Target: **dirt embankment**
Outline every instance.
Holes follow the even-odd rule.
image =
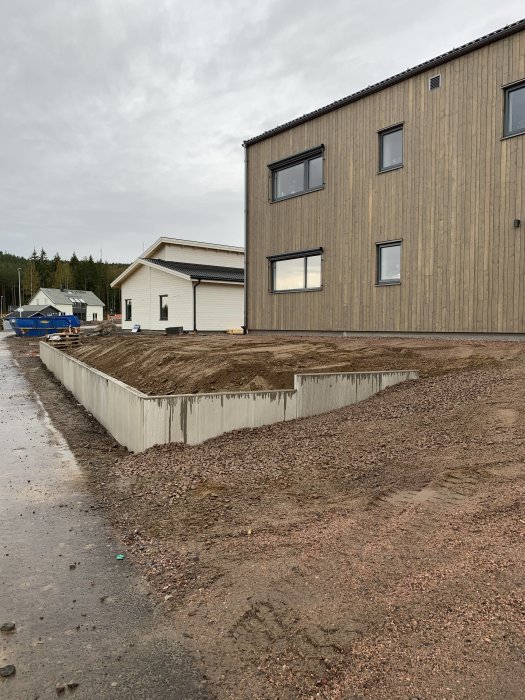
[[[201,336],[129,336],[107,338],[84,338],[82,345],[69,351],[77,358],[149,395],[162,394],[293,388],[293,375],[297,372],[337,372],[418,369],[423,377],[486,366],[511,358],[522,349],[519,344],[507,342],[451,341],[444,340],[364,338],[326,339]]]
[[[86,467],[86,477],[121,536],[127,552],[156,592],[158,603],[199,653],[219,700],[408,700],[517,700],[522,697],[525,674],[524,528],[525,524],[525,348],[522,344],[474,344],[481,367],[459,371],[454,362],[472,355],[472,345],[453,344],[455,359],[443,360],[438,372],[457,371],[394,387],[360,404],[318,417],[224,435],[199,446],[162,446],[138,455],[125,455],[38,365],[38,357],[24,351],[19,358],[50,414]]]

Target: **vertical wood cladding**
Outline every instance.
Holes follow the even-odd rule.
[[[525,333],[524,287],[525,263],[525,199],[524,184],[525,135],[503,139],[504,84],[525,79],[525,32],[520,32],[397,84],[248,147],[247,311],[250,330],[272,330]],[[325,144],[324,189],[274,203],[269,202],[269,163],[320,145]],[[265,256],[323,246],[323,291],[276,294],[268,293],[268,262]],[[404,167],[378,174],[378,131],[403,122],[404,126]],[[402,239],[401,285],[376,286],[376,242]],[[442,86],[430,92],[427,81],[440,72]],[[513,219],[522,219],[522,228],[513,228]]]

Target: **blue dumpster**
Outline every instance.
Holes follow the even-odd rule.
[[[16,335],[22,337],[32,337],[45,336],[49,334],[66,331],[70,328],[76,328],[80,326],[80,321],[75,315],[55,315],[53,316],[45,316],[29,318],[11,318],[10,323]]]

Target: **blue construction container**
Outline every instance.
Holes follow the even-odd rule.
[[[16,335],[22,337],[32,337],[45,336],[49,334],[66,331],[71,328],[76,328],[80,326],[80,321],[75,315],[54,315],[52,316],[46,316],[27,318],[11,318],[10,323]]]

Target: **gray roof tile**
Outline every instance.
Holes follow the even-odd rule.
[[[51,288],[40,288],[54,304],[71,304],[73,299],[78,299],[90,306],[104,306],[104,304],[93,292],[85,290],[80,290],[68,289],[64,290]]]

